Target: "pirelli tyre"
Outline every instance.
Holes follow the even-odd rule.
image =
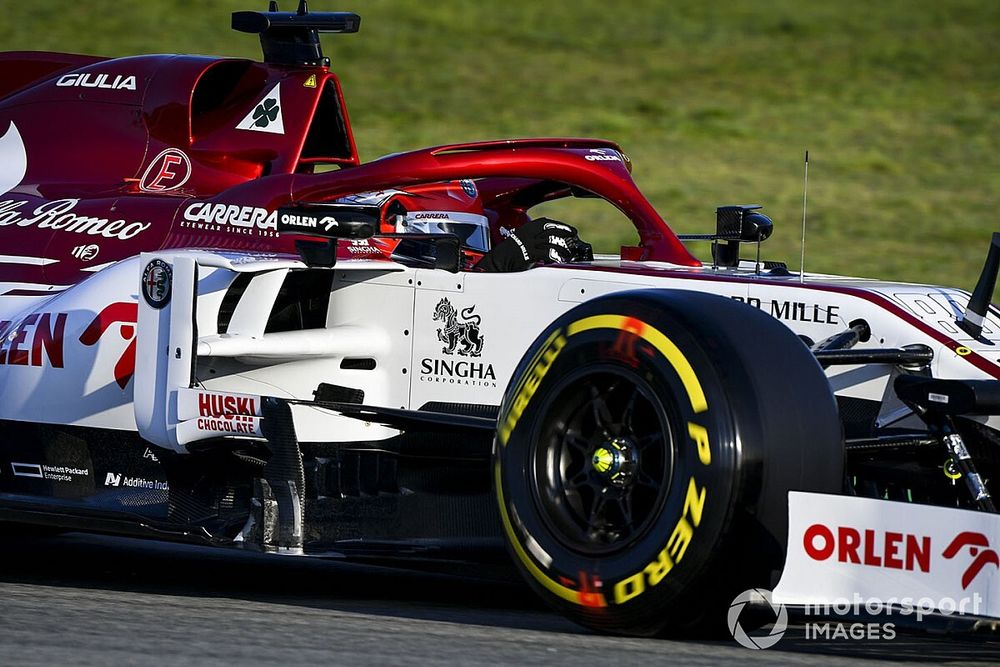
[[[746,588],[771,586],[783,563],[787,530],[787,491],[794,489],[836,493],[841,489],[843,470],[842,432],[834,398],[822,370],[804,344],[781,323],[758,310],[726,298],[683,291],[643,290],[599,298],[578,306],[554,322],[533,344],[515,373],[502,403],[494,449],[495,486],[506,541],[516,564],[532,587],[553,606],[583,625],[605,631],[639,635],[703,633],[721,630],[731,600]]]

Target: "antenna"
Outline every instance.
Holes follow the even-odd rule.
[[[803,202],[802,228],[800,266],[800,283],[804,282],[804,269],[805,247],[806,231],[807,209],[808,178],[809,154],[806,149],[804,163],[804,179]]]
[[[756,249],[755,272],[756,275],[760,275],[760,268],[761,246],[761,240],[758,236],[758,240],[756,242]]]

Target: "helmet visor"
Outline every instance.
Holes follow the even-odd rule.
[[[447,211],[412,211],[401,217],[396,229],[397,233],[453,234],[458,237],[463,246],[484,253],[490,251],[490,231],[486,216],[470,213]]]

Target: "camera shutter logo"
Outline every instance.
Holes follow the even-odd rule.
[[[730,607],[727,618],[727,625],[734,639],[741,645],[747,648],[756,650],[769,648],[775,645],[783,636],[787,628],[787,612],[784,605],[773,603],[771,592],[765,589],[751,589],[743,592],[734,599]],[[763,636],[749,636],[739,622],[739,618],[744,608],[748,603],[760,599],[766,601],[770,606],[776,617],[775,623],[769,633]]]

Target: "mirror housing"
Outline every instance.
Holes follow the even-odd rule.
[[[742,242],[760,243],[767,239],[773,231],[773,223],[765,214],[755,212],[763,207],[759,205],[735,205],[717,207],[717,230],[713,237],[712,250],[713,258],[717,265],[729,267],[739,266],[739,249]],[[725,240],[725,244],[719,243]]]
[[[368,239],[378,232],[381,216],[379,206],[346,204],[323,203],[321,204],[302,204],[278,208],[277,228],[278,234],[293,234],[330,239]]]
[[[773,222],[769,217],[761,213],[752,213],[743,217],[743,227],[741,231],[741,240],[745,242],[759,243],[768,239],[773,232]]]

